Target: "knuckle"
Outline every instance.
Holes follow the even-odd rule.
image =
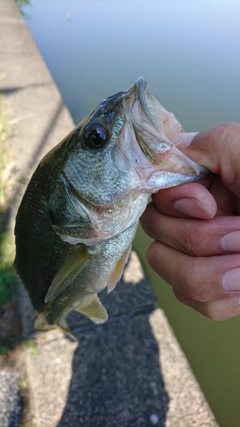
[[[202,236],[200,232],[199,232],[197,228],[195,228],[194,231],[190,229],[183,230],[180,238],[182,243],[184,247],[184,251],[188,254],[193,256],[197,256],[201,255],[202,251],[201,248]]]
[[[174,289],[172,289],[175,296],[178,301],[183,304],[191,306],[190,305],[192,304],[189,304],[188,299],[187,297],[186,299],[186,296],[177,290],[173,288]]]
[[[157,241],[154,241],[149,247],[147,250],[146,255],[146,257],[147,261],[151,268],[158,272],[159,275],[159,268],[158,268],[161,264],[159,261],[159,252],[158,247],[159,245]]]
[[[193,239],[193,237],[192,232],[191,234],[190,230],[186,230],[182,232],[182,240],[184,244],[185,249],[187,252],[187,253],[192,255],[195,251],[194,247],[195,245],[195,235]]]

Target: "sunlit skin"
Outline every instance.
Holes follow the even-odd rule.
[[[166,282],[170,284],[177,299],[206,316],[215,320],[224,320],[240,314],[240,170],[240,124],[232,122],[226,122],[198,134],[184,134],[178,135],[182,142],[179,147],[189,157],[208,168],[212,173],[205,178],[198,182],[184,184],[178,187],[162,190],[153,195],[153,200],[148,206],[141,219],[142,226],[147,234],[155,240],[147,250],[147,258],[150,265]]]

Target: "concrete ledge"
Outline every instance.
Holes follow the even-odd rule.
[[[166,427],[218,426],[161,309],[155,309],[155,296],[144,275],[136,254],[132,253],[131,258],[122,280],[111,295],[100,295],[110,314],[110,320],[101,326],[90,324],[86,318],[75,313],[69,316],[68,322],[78,339],[79,343],[73,343],[60,334],[53,333],[36,337],[37,343],[37,353],[32,355],[30,349],[26,350],[26,360],[31,392],[32,407],[38,427],[65,427],[69,426],[100,427],[116,426],[127,427],[168,426]],[[28,178],[43,155],[69,132],[73,126],[73,122],[67,110],[47,68],[13,0],[0,0],[0,38],[7,41],[1,45],[1,57],[0,86],[3,99],[11,125],[12,134],[8,141],[9,154],[15,181],[20,182]],[[32,331],[32,317],[30,304],[23,289],[21,300],[23,324],[26,337]],[[13,186],[10,194],[12,206],[12,223],[24,185]]]

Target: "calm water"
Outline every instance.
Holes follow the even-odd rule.
[[[145,74],[152,92],[168,110],[173,111],[187,131],[201,130],[222,121],[231,120],[240,121],[240,1],[206,1],[162,0],[155,1],[111,0],[31,0],[31,5],[23,8],[27,23],[75,121],[78,122],[89,113],[96,104],[107,96],[129,87],[137,77]],[[144,256],[149,241],[139,229],[135,242],[136,247],[159,298],[159,305],[163,307],[200,384],[214,412],[221,427],[240,427],[240,318],[220,323],[216,323],[204,318],[176,301],[169,288],[147,267]]]

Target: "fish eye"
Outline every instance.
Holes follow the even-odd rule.
[[[108,131],[107,130],[103,125],[99,124],[95,124],[85,129],[84,137],[86,146],[90,149],[99,149],[104,147],[108,141],[109,137]]]

